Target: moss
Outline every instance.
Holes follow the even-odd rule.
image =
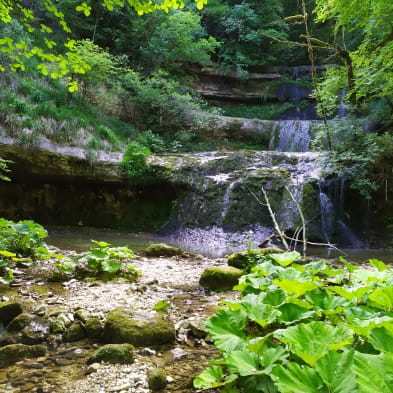
[[[101,347],[88,359],[87,364],[98,362],[105,362],[113,364],[131,364],[134,360],[134,356],[133,352],[134,348],[131,344],[108,344]]]
[[[167,382],[167,376],[165,370],[161,368],[157,368],[152,370],[148,373],[148,385],[151,390],[154,391],[162,390],[166,386]]]
[[[21,344],[12,344],[0,348],[0,367],[4,367],[26,358],[31,358],[35,357],[44,356],[46,352],[46,347],[43,345],[33,345],[33,346]]]
[[[146,255],[156,257],[163,256],[169,257],[174,256],[184,256],[186,253],[183,249],[174,247],[164,244],[151,244],[146,250]]]
[[[85,326],[87,337],[93,339],[102,339],[103,327],[99,318],[94,317],[86,320]]]
[[[81,340],[85,338],[86,336],[86,331],[82,323],[78,322],[74,322],[67,330],[64,334],[64,340],[68,342],[73,342]]]
[[[34,317],[33,316],[28,314],[22,313],[15,317],[7,327],[7,331],[12,332],[20,331],[21,330],[31,323]]]
[[[242,274],[241,270],[233,267],[221,268],[214,267],[210,267],[205,269],[200,278],[199,283],[204,288],[211,290],[225,290],[232,289],[234,285],[238,284],[238,280]]]
[[[104,342],[111,343],[129,343],[136,346],[142,346],[159,345],[173,343],[175,339],[175,329],[172,323],[168,321],[162,316],[157,316],[149,320],[145,320],[143,321],[134,319],[128,310],[120,309],[115,310],[108,314],[105,322],[103,336]]]
[[[235,253],[228,256],[227,261],[228,265],[240,269],[247,269],[250,265],[250,257],[255,257],[264,256],[268,254],[275,253],[280,253],[285,252],[281,249],[277,248],[263,248],[261,249],[251,249],[244,251]]]

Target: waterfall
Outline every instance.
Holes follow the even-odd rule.
[[[321,228],[324,239],[327,244],[330,244],[330,239],[332,235],[334,227],[334,206],[332,201],[326,193],[322,192],[320,186],[319,198],[321,214]]]
[[[222,202],[222,209],[221,213],[222,223],[224,220],[230,207],[230,199],[232,191],[235,186],[243,183],[243,179],[239,179],[237,180],[232,182],[227,186]]]
[[[310,150],[310,144],[311,140],[310,133],[312,121],[302,120],[279,120],[274,127],[273,137],[270,142],[270,146],[271,150],[283,152],[306,152]]]

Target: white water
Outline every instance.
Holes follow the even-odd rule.
[[[312,121],[306,120],[281,120],[276,123],[273,134],[276,136],[271,142],[271,149],[282,152],[306,152],[310,151],[310,144],[311,140],[310,133]]]

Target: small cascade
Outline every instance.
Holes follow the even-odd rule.
[[[271,150],[283,152],[308,152],[310,149],[310,144],[311,140],[310,133],[312,122],[305,120],[282,120],[277,122],[273,134],[274,136],[271,141]]]
[[[344,101],[345,99],[346,91],[344,90],[345,91],[341,91],[339,95],[339,106],[337,112],[337,117],[340,119],[344,119],[348,114],[348,110],[346,106]]]
[[[324,239],[327,244],[330,244],[330,239],[332,235],[334,228],[334,207],[333,203],[327,194],[321,191],[320,188],[319,197],[320,206],[321,214],[321,228]]]
[[[231,182],[227,187],[222,201],[222,205],[221,218],[222,218],[221,223],[224,221],[230,207],[230,199],[232,191],[234,187],[243,183],[243,179],[238,179],[238,180]]]

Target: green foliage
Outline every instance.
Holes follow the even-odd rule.
[[[341,393],[378,391],[383,387],[387,392],[391,391],[392,379],[389,371],[393,362],[393,348],[391,344],[393,336],[393,302],[391,271],[383,262],[375,260],[369,262],[379,270],[359,268],[342,259],[344,269],[332,269],[324,261],[302,262],[294,252],[264,256],[251,272],[240,279],[238,289],[242,290],[239,299],[227,301],[218,313],[206,321],[207,330],[223,356],[215,361],[193,381],[197,389],[208,389],[225,386],[224,392],[263,392],[292,393],[329,392]]]
[[[223,115],[227,116],[257,119],[274,120],[287,111],[287,110],[295,108],[294,103],[286,102],[282,104],[271,104],[265,103],[262,105],[251,105],[241,104],[234,106],[228,106],[224,108]]]
[[[129,279],[133,280],[141,273],[130,264],[130,260],[135,257],[135,255],[132,250],[127,247],[111,247],[110,243],[96,241],[92,240],[95,245],[89,249],[90,251],[82,253],[75,258],[77,274],[78,273],[82,275],[91,274],[96,275],[105,280],[112,279],[117,275]],[[88,272],[83,269],[87,266]]]
[[[347,179],[351,188],[358,190],[365,198],[370,199],[373,192],[377,190],[377,185],[374,180],[372,171],[374,164],[385,152],[378,143],[379,137],[375,134],[365,132],[362,128],[360,122],[347,119],[340,122],[334,122],[334,126],[327,127],[323,124],[318,126],[313,143],[313,149],[319,151],[328,150],[326,146],[330,143],[331,149],[324,154],[323,159],[327,167],[327,171]]]
[[[9,177],[5,175],[5,173],[10,171],[7,164],[11,163],[12,161],[4,159],[5,158],[0,157],[0,180],[6,181],[10,181],[10,179]]]
[[[120,161],[120,165],[122,169],[125,176],[130,179],[141,178],[148,175],[152,175],[151,168],[147,162],[147,158],[151,151],[146,147],[135,141],[129,144],[126,149],[121,162]]]

